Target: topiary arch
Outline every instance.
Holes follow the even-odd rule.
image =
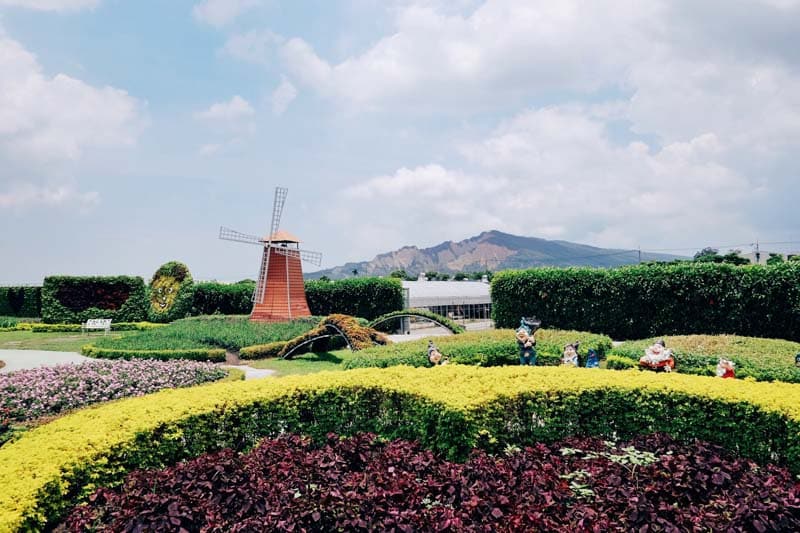
[[[413,317],[421,318],[437,324],[449,330],[454,334],[459,334],[464,332],[465,328],[449,318],[443,316],[426,310],[411,308],[388,313],[376,318],[367,325],[372,328],[396,318]]]

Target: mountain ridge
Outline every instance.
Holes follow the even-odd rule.
[[[371,261],[349,262],[342,265],[305,274],[307,279],[317,279],[324,276],[330,279],[339,279],[352,276],[355,270],[359,275],[374,276],[385,276],[396,270],[404,270],[411,275],[432,271],[451,274],[459,272],[496,271],[512,268],[530,268],[540,266],[580,266],[615,267],[639,262],[639,254],[636,250],[608,249],[561,240],[549,240],[536,237],[518,236],[490,229],[472,237],[456,242],[449,240],[427,248],[420,248],[415,245],[407,245],[393,251],[378,254]],[[672,255],[641,252],[641,260],[672,260],[680,257]]]

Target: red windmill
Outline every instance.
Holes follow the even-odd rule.
[[[241,233],[225,227],[220,228],[220,239],[228,240],[263,246],[264,249],[258,279],[253,297],[254,305],[250,317],[251,321],[272,322],[280,322],[311,315],[305,295],[301,259],[319,266],[323,254],[299,249],[299,239],[282,230],[278,230],[283,207],[289,190],[282,187],[276,187],[270,234],[262,238]]]

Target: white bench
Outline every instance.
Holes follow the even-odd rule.
[[[81,325],[82,332],[87,333],[88,335],[89,330],[103,330],[105,336],[111,329],[111,325],[112,319],[89,319]]]

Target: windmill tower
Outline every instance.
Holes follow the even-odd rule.
[[[241,233],[226,227],[220,227],[219,239],[258,245],[263,247],[263,254],[257,283],[253,296],[254,303],[250,318],[252,321],[269,322],[280,322],[311,315],[306,299],[302,271],[301,260],[320,266],[322,254],[299,249],[300,240],[287,232],[278,229],[288,189],[281,187],[276,187],[271,225],[269,234],[262,238]]]

